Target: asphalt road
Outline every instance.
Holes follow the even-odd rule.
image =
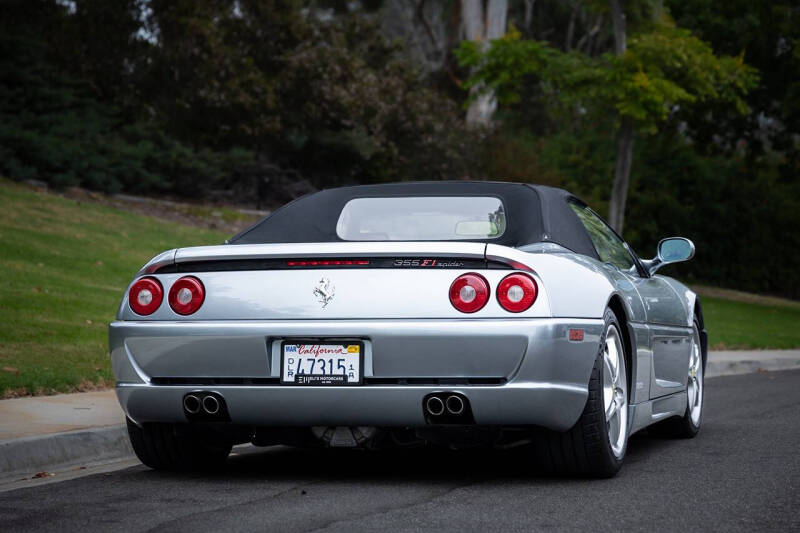
[[[353,531],[480,530],[527,531],[543,529],[572,530],[725,531],[800,530],[800,370],[714,378],[707,381],[706,412],[702,431],[694,440],[661,440],[638,434],[630,442],[626,465],[616,478],[609,480],[558,479],[539,476],[525,468],[525,453],[419,451],[403,453],[336,451],[325,452],[275,448],[231,457],[224,472],[204,475],[180,475],[150,471],[142,466],[45,485],[0,493],[0,531],[106,531],[114,529],[192,531]]]

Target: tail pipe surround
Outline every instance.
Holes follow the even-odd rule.
[[[431,395],[433,396],[429,396],[425,402],[425,409],[427,414],[434,417],[443,415],[445,411],[445,404],[440,397]]]
[[[225,400],[220,394],[208,391],[194,391],[183,396],[183,410],[186,417],[190,422],[211,421],[230,421],[230,418]]]
[[[191,415],[195,415],[199,413],[202,407],[202,403],[200,399],[197,395],[193,394],[187,394],[183,400],[184,410],[187,414]]]
[[[440,392],[427,395],[423,400],[423,410],[426,422],[433,425],[444,425],[448,424],[463,425],[469,425],[475,423],[468,399],[462,394],[454,392]]]

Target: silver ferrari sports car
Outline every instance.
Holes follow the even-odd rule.
[[[222,245],[173,249],[155,256],[134,278],[108,331],[117,395],[127,416],[130,439],[140,461],[153,468],[192,469],[223,463],[234,444],[377,448],[412,445],[529,447],[531,460],[549,471],[596,477],[613,476],[624,461],[629,435],[645,428],[662,436],[693,437],[701,425],[707,340],[700,303],[694,292],[673,279],[655,274],[662,265],[691,259],[695,246],[685,238],[662,239],[654,259],[643,260],[587,205],[563,189],[499,182],[408,182],[329,189],[292,201]]]

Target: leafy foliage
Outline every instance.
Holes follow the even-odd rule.
[[[496,91],[499,101],[508,104],[519,103],[526,80],[535,75],[539,80],[540,90],[549,95],[569,111],[579,107],[586,112],[605,113],[607,109],[615,109],[620,119],[631,119],[642,129],[652,133],[675,109],[716,101],[728,103],[744,114],[749,110],[742,96],[758,82],[754,68],[745,65],[741,57],[716,57],[709,45],[685,31],[668,25],[658,25],[652,31],[636,35],[630,39],[626,55],[619,57],[607,53],[597,58],[574,52],[564,53],[543,42],[522,39],[520,33],[513,30],[484,50],[473,42],[463,42],[456,53],[462,66],[475,69],[466,87],[480,86]]]
[[[617,98],[615,105],[621,116],[628,116],[650,131],[654,131],[657,122],[665,120],[673,106],[707,104],[714,101],[731,105],[741,114],[747,113],[749,109],[744,99],[747,92],[757,85],[758,77],[754,69],[744,63],[742,56],[716,56],[708,44],[693,36],[689,31],[660,24],[655,31],[636,35],[630,39],[628,51],[622,58],[614,58],[616,63],[610,81],[616,81],[623,91]]]
[[[737,138],[746,140],[749,152],[756,157],[772,149],[784,152],[794,152],[793,159],[797,160],[797,144],[793,138],[800,130],[800,52],[798,48],[800,41],[800,4],[791,0],[780,0],[769,2],[749,2],[745,0],[732,0],[722,3],[711,0],[671,1],[666,2],[676,21],[702,38],[723,54],[743,55],[745,62],[758,67],[761,79],[759,86],[747,95],[747,104],[753,112],[745,116],[727,116],[712,107],[708,113],[694,117],[689,123],[694,137],[703,145],[703,149],[734,151]],[[719,144],[711,139],[720,135],[729,143]]]
[[[333,183],[398,179],[412,177],[434,179],[466,173],[471,163],[469,136],[462,133],[458,105],[428,87],[414,67],[402,58],[397,47],[387,44],[373,24],[360,18],[323,28],[319,39],[303,43],[288,54],[279,86],[279,99],[286,104],[281,118],[288,144],[286,148],[303,154],[301,168],[306,175],[317,176],[326,170],[334,170]]]
[[[220,152],[193,149],[159,130],[150,128],[143,122],[128,124],[120,109],[97,100],[86,82],[59,71],[43,58],[44,52],[38,42],[5,38],[0,44],[1,49],[14,53],[3,54],[0,63],[0,81],[6,96],[0,103],[0,172],[17,179],[44,179],[57,187],[78,185],[109,192],[127,191],[138,192],[191,191],[198,196],[211,187],[219,186],[225,174],[222,170],[232,163],[239,165],[252,159],[253,155],[236,151]]]
[[[357,181],[379,181],[412,177],[437,178],[470,174],[472,134],[464,134],[458,104],[432,87],[396,45],[387,42],[375,21],[367,16],[335,17],[328,21],[312,18],[293,0],[150,1],[124,0],[76,0],[74,12],[53,0],[11,1],[0,6],[0,87],[9,96],[0,103],[0,172],[16,179],[42,179],[56,186],[80,185],[100,190],[174,194],[276,205],[317,187]]]

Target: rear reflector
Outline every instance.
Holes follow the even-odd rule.
[[[135,282],[130,288],[128,296],[128,301],[129,305],[134,312],[140,315],[149,315],[156,311],[162,303],[163,297],[163,290],[161,284],[156,278],[150,277],[144,277]]]
[[[527,310],[535,302],[537,295],[537,286],[533,278],[526,274],[520,273],[515,273],[509,275],[502,279],[497,288],[497,299],[501,306],[508,311],[518,313]]]
[[[582,329],[569,329],[568,337],[570,341],[583,341],[584,337],[584,330]]]
[[[181,315],[188,315],[197,311],[203,304],[205,295],[204,286],[200,280],[192,276],[187,276],[177,280],[170,288],[168,300],[171,308],[177,313]]]
[[[455,308],[464,313],[472,313],[477,311],[484,307],[489,298],[489,287],[488,283],[484,277],[475,273],[469,273],[460,276],[452,283],[449,292],[450,301]]]
[[[289,260],[285,264],[290,267],[302,267],[333,266],[361,266],[370,264],[370,260]]]

